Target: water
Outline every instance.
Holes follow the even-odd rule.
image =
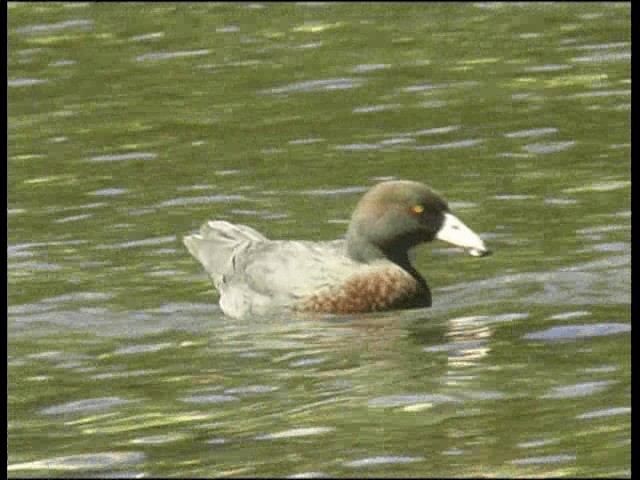
[[[573,476],[630,476],[630,3],[461,4],[175,4],[9,3],[8,314],[8,471],[11,476]],[[221,314],[212,285],[180,240],[210,218],[250,225],[272,238],[331,239],[343,236],[354,205],[369,186],[391,177],[424,181],[443,193],[458,216],[481,235],[495,255],[477,260],[439,242],[421,248],[416,263],[433,290],[434,308],[323,320],[283,316],[238,322]]]

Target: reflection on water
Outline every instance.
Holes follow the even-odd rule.
[[[116,8],[74,2],[58,4],[9,4],[8,350],[8,473],[13,476],[269,476],[301,478],[328,476],[630,476],[630,95],[630,4],[405,4],[401,5],[299,2],[295,4],[132,4]],[[418,251],[417,266],[433,288],[434,308],[349,317],[270,317],[241,322],[223,316],[210,280],[182,247],[181,238],[212,217],[250,225],[272,238],[331,239],[343,237],[356,201],[374,182],[408,178],[429,183],[476,226],[495,254],[479,261],[436,242]]]
[[[563,424],[541,424],[536,418],[549,408],[549,401],[560,402],[580,397],[581,409],[571,408],[573,417],[584,422],[610,418],[612,442],[622,440],[631,408],[622,405],[602,411],[602,401],[623,394],[617,402],[624,402],[623,371],[603,367],[593,349],[606,346],[601,341],[584,343],[585,339],[607,338],[611,353],[626,343],[620,334],[628,335],[629,329],[587,323],[554,337],[562,341],[555,347],[550,343],[533,328],[548,321],[578,322],[599,318],[602,308],[596,307],[589,313],[554,309],[545,317],[533,312],[496,313],[492,315],[443,317],[424,310],[321,321],[275,318],[240,324],[195,305],[176,305],[162,310],[176,323],[155,313],[153,325],[128,329],[135,335],[128,341],[120,335],[125,323],[96,338],[91,328],[71,344],[59,335],[18,342],[36,346],[42,353],[10,356],[10,368],[25,379],[21,390],[32,384],[55,384],[71,378],[83,385],[84,399],[60,403],[55,392],[35,401],[44,405],[35,428],[16,419],[9,430],[44,428],[51,434],[62,428],[84,435],[115,436],[133,445],[190,446],[187,458],[201,466],[210,455],[224,455],[240,448],[259,448],[254,442],[295,442],[304,438],[343,449],[357,437],[360,441],[345,451],[328,453],[329,466],[350,468],[423,462],[432,447],[445,456],[461,456],[471,462],[478,458],[477,437],[501,443],[501,448],[513,453],[510,464],[554,463],[565,456],[572,436],[598,427],[592,424],[574,425],[570,437]],[[407,447],[402,439],[419,438],[428,430],[445,437]],[[567,340],[581,341],[579,353],[572,342],[573,369],[558,361],[566,356]],[[113,396],[88,398],[84,392],[96,391],[106,379]],[[501,421],[518,423],[518,433],[502,437]],[[553,383],[536,380],[535,372],[543,371],[551,364]],[[188,323],[176,330],[177,320],[192,317],[199,330],[191,330]],[[38,469],[39,462],[16,463],[17,470]],[[52,458],[53,468],[68,468],[68,459]],[[536,451],[524,458],[514,448]],[[95,452],[101,443],[84,447]],[[519,414],[523,407],[530,413],[524,418]],[[338,455],[338,464],[331,462],[332,455]],[[103,469],[99,462],[89,470]],[[57,344],[65,350],[49,350]],[[132,318],[123,313],[123,322]]]

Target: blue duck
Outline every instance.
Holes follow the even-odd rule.
[[[362,197],[353,214],[345,239],[325,241],[270,240],[252,228],[223,221],[209,221],[201,227],[200,233],[184,237],[184,243],[191,254],[205,267],[220,295],[220,306],[225,314],[237,318],[289,311],[302,311],[344,314],[399,309],[430,307],[432,302],[430,290],[425,280],[412,265],[409,250],[421,243],[438,239],[466,249],[471,255],[482,256],[489,253],[480,237],[449,212],[447,202],[423,183],[410,181],[389,181],[376,184]]]

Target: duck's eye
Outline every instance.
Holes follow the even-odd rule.
[[[425,209],[423,205],[419,205],[419,204],[411,207],[411,211],[415,214],[421,214],[423,213]]]

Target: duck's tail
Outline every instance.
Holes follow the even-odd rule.
[[[216,287],[223,281],[224,275],[231,272],[234,267],[234,258],[253,243],[267,240],[268,239],[252,228],[242,225],[237,225],[224,221],[210,221],[202,225],[200,233],[183,237],[183,242],[191,254],[201,263],[212,278]]]

